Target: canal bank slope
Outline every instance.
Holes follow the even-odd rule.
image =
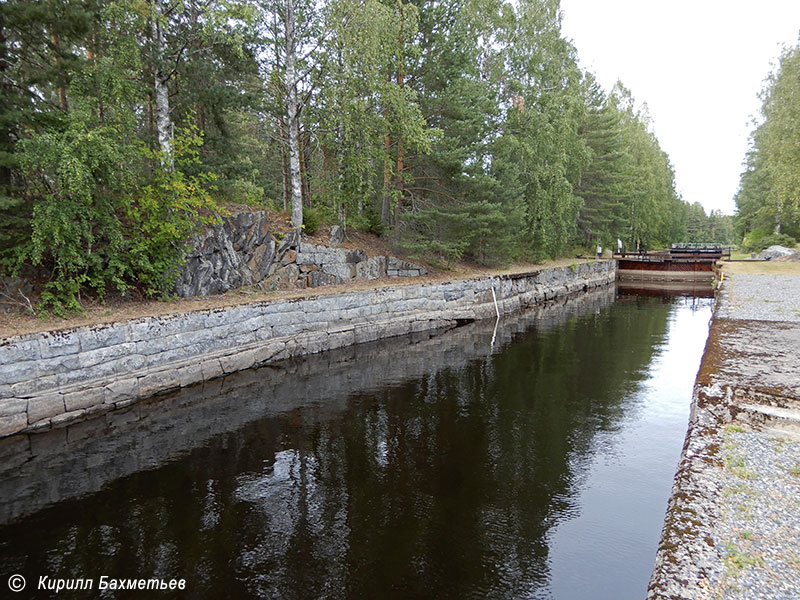
[[[696,381],[688,433],[675,480],[648,595],[649,600],[758,598],[762,600],[800,598],[800,405],[800,273],[782,265],[763,265],[754,273],[754,264],[741,268],[727,265],[701,367]]]
[[[50,428],[125,406],[162,392],[188,386],[256,366],[369,341],[423,331],[454,327],[458,324],[523,309],[553,298],[610,284],[616,280],[615,261],[594,261],[503,276],[380,288],[240,305],[134,319],[121,322],[16,336],[0,339],[0,436]]]

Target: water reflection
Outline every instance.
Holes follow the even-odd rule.
[[[487,598],[550,597],[554,589],[553,537],[559,525],[588,511],[580,492],[587,487],[595,463],[647,409],[653,359],[665,353],[668,329],[682,307],[651,300],[612,304],[613,291],[598,292],[501,321],[492,346],[494,322],[472,324],[439,336],[387,341],[284,364],[222,380],[60,432],[17,439],[2,450],[12,466],[0,474],[1,520],[0,564],[2,572],[65,577],[186,577],[191,598]],[[672,475],[678,453],[657,469]],[[659,530],[668,487],[660,501]],[[688,407],[689,395],[676,399]],[[677,432],[677,453],[684,432]]]

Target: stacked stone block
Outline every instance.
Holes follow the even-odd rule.
[[[223,218],[220,224],[194,237],[190,242],[190,249],[186,255],[186,260],[175,286],[176,294],[181,297],[193,297],[220,294],[240,287],[259,283],[273,276],[275,286],[285,288],[308,288],[341,283],[354,279],[378,279],[382,277],[413,277],[428,274],[424,267],[392,257],[379,256],[371,258],[362,250],[350,250],[310,244],[301,242],[297,231],[287,234],[279,239],[270,233],[267,217],[264,212],[242,212]],[[341,228],[335,242],[341,244]]]
[[[495,317],[495,310],[506,314],[559,296],[611,283],[615,278],[615,263],[611,260],[506,277],[401,286],[282,301],[260,302],[237,306],[131,320],[125,322],[0,339],[0,436],[55,426],[123,406],[152,395],[279,360],[378,339],[451,326],[458,322]]]

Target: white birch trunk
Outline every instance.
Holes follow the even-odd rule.
[[[156,109],[156,125],[159,147],[162,155],[161,162],[162,167],[170,171],[174,170],[173,143],[173,126],[170,115],[168,81],[169,77],[164,74],[163,64],[166,44],[164,30],[165,24],[163,13],[162,0],[153,0],[153,13],[152,17],[153,39],[155,50],[154,81],[154,98]]]
[[[291,202],[292,213],[291,224],[294,229],[301,229],[303,222],[302,187],[300,164],[300,154],[298,130],[298,115],[299,103],[298,99],[295,62],[296,58],[295,20],[293,0],[286,0],[285,21],[286,49],[286,106],[288,121],[287,125],[288,131]]]

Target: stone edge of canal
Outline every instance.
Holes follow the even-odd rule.
[[[272,302],[263,302],[176,314],[146,317],[123,322],[18,336],[0,339],[0,437],[58,427],[120,409],[158,394],[273,362],[404,334],[450,328],[466,321],[497,317],[559,297],[614,283],[616,279],[616,261],[592,261],[518,274],[436,283],[388,287]]]
[[[796,369],[798,341],[800,337],[800,312],[793,317],[787,299],[800,292],[800,276],[787,277],[767,276],[760,284],[769,284],[769,297],[756,298],[737,292],[737,283],[743,284],[744,276],[732,274],[721,286],[700,368],[694,387],[688,431],[675,477],[646,600],[723,599],[738,597],[737,579],[742,569],[731,569],[728,548],[720,547],[719,522],[726,499],[725,489],[726,459],[726,436],[732,431],[753,431],[757,436],[772,437],[781,432],[800,432],[800,381]],[[764,578],[770,577],[762,561],[755,560],[745,568],[762,570]],[[759,314],[759,303],[771,303],[770,314]],[[778,481],[769,481],[762,484],[780,490]],[[787,505],[794,501],[785,490],[783,495]],[[787,597],[768,593],[762,599]],[[779,542],[771,540],[767,543],[777,546]]]

